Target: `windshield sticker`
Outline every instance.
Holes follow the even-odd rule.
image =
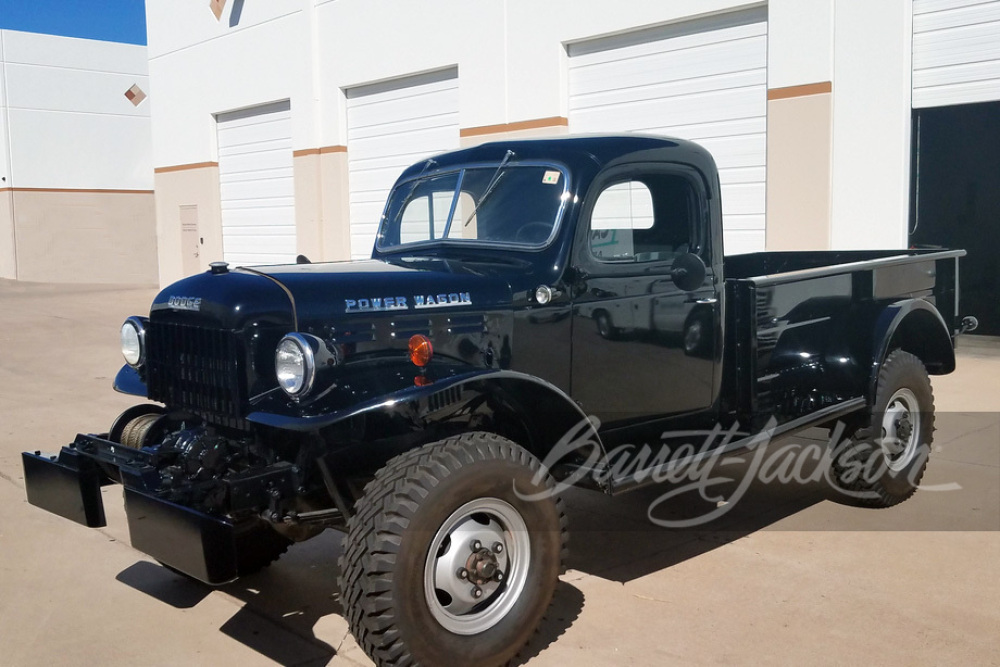
[[[560,179],[560,172],[555,170],[545,171],[542,181],[544,184],[548,184],[553,185],[558,184]]]

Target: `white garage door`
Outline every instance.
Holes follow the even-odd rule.
[[[290,105],[288,101],[217,115],[222,225],[224,260],[239,265],[268,264],[292,262],[296,255],[296,238],[294,204],[293,156],[292,150]]]
[[[913,0],[913,108],[921,108],[1000,100],[1000,0]]]
[[[718,164],[722,186],[726,253],[733,254],[764,250],[765,220],[767,74],[767,8],[763,8],[571,45],[569,49],[569,123],[571,132],[643,132],[693,140],[710,150]]]
[[[459,104],[457,70],[451,69],[445,71],[347,90],[348,158],[350,188],[351,251],[354,258],[370,257],[388,193],[403,169],[423,158],[459,147]]]

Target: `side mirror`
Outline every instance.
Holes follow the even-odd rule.
[[[703,284],[707,273],[706,267],[701,258],[694,254],[688,253],[678,256],[674,261],[670,273],[672,279],[675,285],[683,291],[688,292],[694,291]]]

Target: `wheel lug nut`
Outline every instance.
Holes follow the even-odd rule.
[[[470,545],[471,550],[475,552],[475,551],[479,551],[482,547],[482,543],[478,540],[473,540]]]
[[[477,599],[481,598],[483,594],[483,593],[482,589],[477,586],[472,588],[472,596]]]
[[[469,574],[466,568],[460,568],[457,572],[458,579],[459,578],[464,580],[468,578]]]
[[[493,552],[498,554],[503,552],[504,548],[503,544],[499,542],[496,542],[493,546]]]
[[[499,570],[498,569],[494,576],[494,580],[497,582],[502,582],[504,578],[503,572]]]

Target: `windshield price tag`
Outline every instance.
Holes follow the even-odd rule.
[[[545,184],[558,184],[560,177],[560,172],[555,170],[545,171],[542,181]]]

